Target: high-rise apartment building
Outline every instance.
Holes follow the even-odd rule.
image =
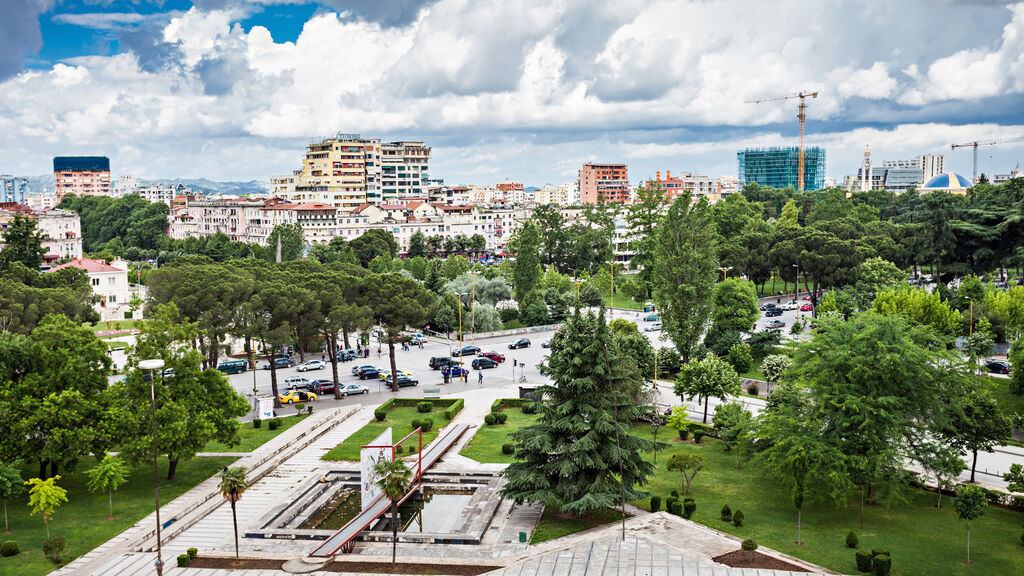
[[[737,153],[738,163],[738,174],[741,186],[748,183],[756,183],[760,185],[778,188],[798,188],[799,172],[799,151],[797,147],[746,149]],[[807,147],[804,152],[805,159],[804,186],[805,190],[816,190],[823,188],[825,175],[825,149],[818,147]]]
[[[648,181],[648,185],[656,185],[663,191],[666,198],[673,199],[684,193],[688,193],[694,198],[705,196],[711,196],[717,193],[717,182],[709,176],[684,172],[673,176],[671,171],[667,171],[664,178],[659,170],[654,181]]]
[[[134,193],[138,190],[139,186],[138,179],[132,175],[123,174],[119,176],[112,189],[112,196],[116,198],[120,198],[126,195]]]
[[[923,173],[923,182],[926,182],[938,175],[946,172],[945,161],[944,155],[925,154],[915,158],[915,167],[921,169]]]
[[[343,212],[350,212],[364,203],[380,204],[411,196],[425,196],[427,192],[430,148],[421,142],[398,142],[382,143],[380,139],[364,138],[357,134],[339,134],[311,142],[306,150],[302,168],[292,175],[271,177],[271,189],[274,194],[293,202],[312,202],[328,204]]]
[[[601,202],[612,202],[625,203],[630,201],[631,189],[628,179],[628,172],[626,164],[585,163],[579,171],[579,191],[581,204],[595,204]]]
[[[79,196],[109,196],[111,192],[111,178],[109,161],[108,157],[55,157],[53,161],[55,185],[55,191],[58,198],[70,193]]]
[[[0,175],[0,203],[10,203],[25,204],[29,193],[29,187],[28,180],[24,178],[7,175]]]

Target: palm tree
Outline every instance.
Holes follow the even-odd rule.
[[[397,533],[399,525],[398,510],[398,500],[408,493],[412,478],[412,471],[400,460],[389,461],[382,459],[373,468],[376,479],[376,484],[391,501],[393,540],[393,548],[392,563],[396,563]]]
[[[247,482],[245,478],[246,467],[238,467],[232,468],[224,467],[220,475],[220,480],[218,488],[222,496],[230,502],[232,511],[234,529],[236,556],[236,563],[239,559],[238,532],[237,526],[236,504],[247,487]]]

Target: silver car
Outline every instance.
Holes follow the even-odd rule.
[[[341,387],[341,396],[346,397],[350,395],[363,394],[370,393],[367,387],[363,385],[359,384],[348,384]]]
[[[301,377],[289,377],[284,380],[285,385],[287,390],[294,390],[298,389],[305,390],[311,382],[307,378]]]
[[[296,370],[299,372],[303,372],[313,370],[320,370],[324,369],[326,365],[324,361],[318,360],[309,360],[297,366]]]

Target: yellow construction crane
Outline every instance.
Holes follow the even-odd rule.
[[[798,150],[798,190],[804,191],[805,160],[804,141],[806,113],[806,97],[816,98],[819,92],[800,92],[795,94],[751,100],[745,103],[760,103],[798,98],[801,100],[798,106],[799,143]]]
[[[951,150],[955,150],[958,148],[964,148],[968,147],[973,148],[973,173],[972,182],[976,184],[978,174],[977,170],[978,156],[978,146],[987,146],[1024,141],[1024,136],[1015,138],[983,142],[977,141],[961,144],[951,144]]]

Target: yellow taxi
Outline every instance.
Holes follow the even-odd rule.
[[[382,372],[379,373],[380,380],[387,381],[391,374],[390,370]],[[403,370],[397,370],[398,375],[402,376],[403,375],[411,378],[414,376],[411,372]]]
[[[317,395],[310,392],[298,390],[292,390],[284,394],[279,394],[279,402],[286,404],[292,404],[296,402],[302,402],[317,401]]]

